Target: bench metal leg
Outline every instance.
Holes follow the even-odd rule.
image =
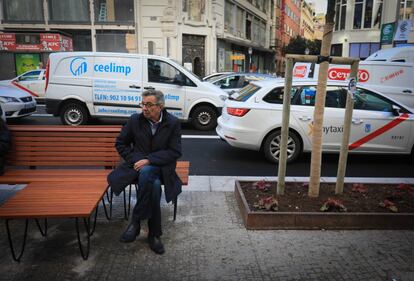
[[[178,196],[176,196],[174,200],[173,198],[174,211],[173,216],[173,221],[177,220],[176,219],[177,208],[177,204]]]
[[[11,238],[11,236],[9,224],[9,219],[6,219],[5,224],[6,222],[6,226],[9,244],[13,258],[15,261],[20,262],[20,260],[23,254],[25,247],[27,235],[28,227],[28,223],[29,219],[26,219],[25,222],[25,227],[23,241],[20,253],[19,254],[16,258],[16,255],[15,250],[13,246],[13,242]]]
[[[36,224],[40,232],[43,237],[47,236],[48,225],[47,224],[47,220],[45,217],[44,222],[44,229],[43,231],[41,227],[38,219],[35,219]]]
[[[90,247],[90,235],[91,237],[90,227],[89,223],[88,223],[86,218],[83,218],[84,224],[86,231],[87,243],[85,251],[84,250],[80,237],[79,224],[77,216],[75,219],[76,223],[77,236],[79,248],[83,259],[85,260],[89,259],[88,258]],[[90,220],[90,218],[87,219]]]
[[[105,215],[108,220],[111,220],[111,214],[108,212],[107,207],[105,201],[105,195],[104,195],[101,200],[104,210]],[[109,198],[108,191],[106,191],[107,195],[107,198]],[[108,202],[109,206],[108,209],[110,206],[110,202]]]
[[[128,222],[130,212],[131,196],[131,185],[129,185],[128,191],[129,189],[129,193],[128,198],[129,196],[128,202],[128,206],[127,208],[126,195],[126,190],[125,188],[123,192],[124,208],[124,217]]]
[[[98,204],[95,210],[94,220],[93,223],[92,228],[90,234],[90,236],[92,236],[95,230],[96,226],[97,216],[99,208],[99,206]],[[88,218],[88,223],[90,226],[90,218]]]

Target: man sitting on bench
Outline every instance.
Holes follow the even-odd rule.
[[[116,168],[108,177],[108,182],[116,195],[120,194],[125,187],[138,181],[137,203],[134,208],[131,221],[127,228],[120,238],[120,242],[133,242],[139,234],[141,220],[148,219],[148,241],[151,249],[158,254],[163,254],[165,250],[160,238],[162,234],[161,225],[161,210],[160,206],[161,190],[161,184],[164,184],[166,201],[169,202],[177,197],[181,192],[182,183],[175,171],[177,160],[181,155],[181,126],[179,120],[164,109],[165,100],[162,91],[150,90],[142,93],[141,114],[133,114],[121,131],[115,144],[117,150],[125,162]]]

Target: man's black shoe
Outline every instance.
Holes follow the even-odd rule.
[[[165,250],[160,238],[161,237],[149,236],[148,235],[148,240],[151,250],[152,250],[156,253],[161,255],[162,254],[166,251]]]
[[[129,243],[135,241],[136,237],[139,235],[140,231],[140,226],[139,224],[135,225],[134,223],[130,223],[125,231],[122,235],[119,240],[124,243]]]

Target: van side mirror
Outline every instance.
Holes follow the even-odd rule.
[[[399,116],[400,114],[401,107],[400,109],[400,107],[396,105],[392,105],[392,112],[394,116]]]
[[[178,85],[181,86],[185,85],[185,80],[184,76],[180,73],[180,74],[175,75],[173,83]]]

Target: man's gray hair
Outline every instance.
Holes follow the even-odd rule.
[[[165,105],[165,100],[164,95],[161,91],[157,90],[147,90],[142,93],[142,97],[155,96],[157,101],[157,104],[164,105]]]

